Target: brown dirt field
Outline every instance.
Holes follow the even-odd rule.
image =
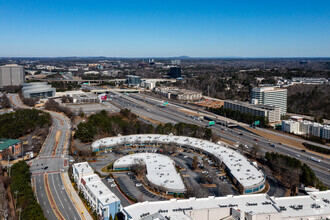
[[[318,155],[323,157],[330,158],[330,156],[328,155],[322,154],[317,152],[311,151],[304,147],[302,143],[306,140],[302,139],[301,140],[301,141],[291,139],[273,134],[266,132],[265,132],[258,130],[253,129],[246,127],[246,129],[250,130],[250,131],[263,137],[271,140],[276,142],[283,143],[283,144],[291,146],[300,150],[305,150],[308,152],[310,152]]]
[[[205,187],[217,187],[217,185],[215,184],[202,184],[204,188]]]
[[[161,122],[147,117],[140,115],[138,115],[139,117],[149,121],[155,124],[165,124]]]
[[[199,116],[196,112],[195,114],[195,111],[186,110],[182,109],[178,109],[179,111],[184,113],[198,117]]]

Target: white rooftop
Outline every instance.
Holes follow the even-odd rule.
[[[110,190],[103,182],[99,180],[100,181],[95,181],[87,183],[86,183],[85,187],[89,189],[94,196],[101,202],[103,206],[107,204],[108,204],[119,201],[119,198],[112,192]],[[89,176],[87,176],[83,178],[86,179],[89,177]],[[93,176],[96,174],[94,174],[90,176]]]
[[[231,207],[250,214],[281,213],[283,218],[292,217],[319,216],[330,216],[330,190],[322,192],[314,192],[306,196],[288,197],[276,198],[270,197],[266,194],[242,195],[238,196],[214,197],[203,198],[199,199],[193,198],[181,200],[173,199],[165,201],[137,203],[124,208],[127,213],[134,219],[139,219],[144,215],[150,215],[157,212],[161,213],[164,216],[172,217],[173,214],[184,213],[184,210],[196,210],[216,208],[226,208]]]
[[[120,158],[113,164],[114,168],[126,168],[130,167],[135,164],[142,163],[146,165],[147,173],[146,178],[152,183],[158,186],[161,186],[166,188],[180,191],[184,191],[185,187],[180,175],[176,170],[175,163],[172,159],[167,156],[159,154],[153,153],[139,153],[135,154],[129,155]]]
[[[265,177],[262,171],[253,165],[249,160],[239,153],[234,150],[227,147],[220,143],[215,143],[205,140],[190,137],[169,135],[149,134],[143,135],[135,135],[112,137],[105,138],[95,141],[92,145],[93,150],[103,146],[108,147],[114,147],[120,144],[148,143],[163,143],[170,144],[174,143],[178,145],[186,146],[188,145],[194,148],[200,149],[214,155],[221,161],[229,168],[232,175],[246,188],[251,188],[260,184],[265,181]]]
[[[73,166],[77,171],[80,177],[82,175],[80,174],[92,173],[94,172],[91,166],[86,162],[80,162],[82,163],[77,163],[73,164]]]

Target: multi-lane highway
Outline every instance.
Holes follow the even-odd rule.
[[[32,181],[37,199],[42,208],[47,219],[73,219],[77,220],[81,218],[77,211],[68,194],[62,180],[61,173],[67,171],[68,167],[67,149],[66,148],[69,135],[70,125],[70,121],[64,116],[58,113],[50,112],[53,120],[53,124],[51,128],[48,136],[39,154],[30,164],[30,171],[32,174]],[[27,108],[21,102],[17,95],[12,94],[9,96],[14,107]]]
[[[325,159],[311,152],[303,152],[296,148],[282,144],[277,143],[262,137],[243,129],[231,129],[217,124],[211,127],[214,133],[222,138],[238,144],[246,144],[249,148],[256,144],[260,147],[261,154],[269,151],[276,152],[294,157],[311,166],[317,176],[325,185],[330,186],[330,164],[328,159]],[[196,124],[202,126],[208,125],[208,121],[196,119],[192,117],[183,111],[186,105],[182,104],[171,103],[165,106],[163,100],[143,94],[132,94],[126,95],[114,92],[110,94],[112,103],[122,108],[129,108],[136,114],[150,118],[163,123],[171,123],[184,122]],[[320,163],[309,160],[310,156],[321,159]],[[191,106],[187,106],[186,110],[192,110]],[[273,144],[277,147],[272,147],[271,144]]]

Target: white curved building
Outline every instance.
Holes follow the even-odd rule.
[[[93,151],[98,151],[102,149],[112,148],[118,146],[143,145],[160,145],[164,144],[193,149],[201,152],[210,156],[224,169],[225,169],[232,179],[233,183],[237,186],[241,193],[246,194],[260,192],[265,188],[265,184],[266,178],[262,171],[246,158],[238,152],[219,143],[218,144],[205,140],[190,137],[169,135],[149,134],[142,135],[138,134],[134,135],[113,137],[104,138],[96,141],[92,144]]]
[[[126,169],[132,167],[133,165],[141,163],[146,165],[147,172],[146,177],[150,183],[156,186],[163,188],[167,191],[171,193],[185,193],[186,189],[182,179],[180,175],[176,170],[175,163],[172,159],[167,156],[159,154],[153,153],[138,153],[136,154],[128,155],[118,159],[113,165],[113,168],[116,170]]]

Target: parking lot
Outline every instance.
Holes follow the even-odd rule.
[[[233,195],[237,195],[238,193],[229,180],[224,176],[219,176],[224,174],[221,169],[213,166],[212,162],[206,157],[189,150],[176,148],[175,152],[167,152],[167,156],[174,160],[175,164],[180,167],[180,172],[183,178],[186,187],[193,190],[188,191],[188,196],[193,197],[220,196]],[[166,198],[157,195],[148,191],[132,173],[133,172],[117,172],[113,173],[116,180],[125,194],[138,201],[154,201],[165,200]],[[152,146],[141,146],[137,147],[127,147],[119,149],[121,154],[116,154],[110,150],[101,152],[97,162],[91,164],[94,168],[97,171],[104,175],[107,175],[101,171],[101,168],[121,157],[130,153],[161,153],[161,148]],[[197,156],[199,166],[196,170],[192,169],[193,157]],[[117,187],[111,187],[111,183],[107,182],[107,186],[113,191]]]
[[[130,172],[123,172],[119,173],[115,173],[114,176],[116,180],[125,194],[141,202],[146,201],[155,201],[166,200],[166,198],[161,197],[146,190],[139,180],[137,180],[135,176]]]
[[[107,102],[104,102],[100,103],[94,103],[76,104],[67,104],[66,107],[68,107],[71,111],[75,113],[75,115],[78,115],[81,109],[86,115],[94,114],[99,112],[103,110],[105,110],[110,113],[116,113],[120,111],[120,109],[119,109],[113,105]]]

